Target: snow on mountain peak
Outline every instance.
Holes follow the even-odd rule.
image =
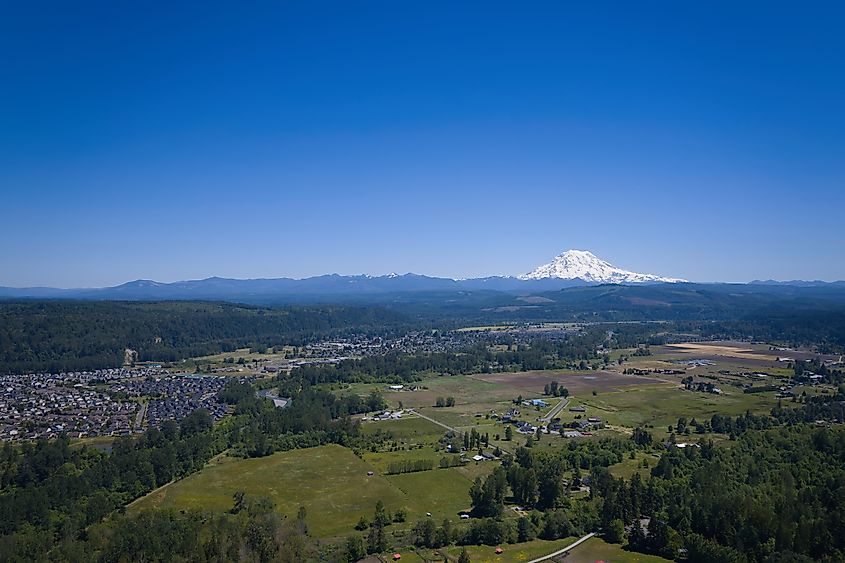
[[[569,250],[557,256],[549,263],[541,266],[528,273],[517,277],[523,280],[556,279],[563,279],[580,280],[592,283],[652,283],[656,282],[673,283],[687,281],[682,279],[662,277],[650,274],[642,274],[617,268],[588,251],[582,250]]]

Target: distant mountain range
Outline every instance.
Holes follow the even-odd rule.
[[[383,301],[403,294],[424,293],[448,295],[465,292],[484,293],[507,293],[517,295],[529,295],[569,288],[609,284],[624,285],[685,284],[687,280],[633,272],[615,267],[588,251],[570,250],[555,257],[552,261],[518,277],[498,276],[458,280],[413,274],[376,276],[331,274],[301,279],[284,278],[264,279],[233,279],[214,277],[205,279],[165,283],[148,280],[138,280],[111,287],[98,288],[64,289],[44,287],[20,288],[0,287],[0,298],[48,298],[122,300],[221,300],[262,303],[271,302],[323,302],[343,300],[365,301],[370,300]],[[822,282],[765,282],[755,281],[754,285],[775,285],[808,286],[827,285]]]

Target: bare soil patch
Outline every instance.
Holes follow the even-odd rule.
[[[571,394],[581,394],[595,390],[622,390],[627,387],[641,385],[666,383],[662,379],[632,375],[626,375],[610,371],[600,371],[578,372],[548,370],[550,371],[535,371],[472,375],[473,378],[507,387],[524,396],[541,395],[546,384],[555,379],[562,386],[567,388]]]

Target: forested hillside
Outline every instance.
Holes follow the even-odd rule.
[[[335,306],[315,307],[262,308],[225,303],[193,302],[22,301],[18,302],[0,302],[0,373],[92,369],[121,365],[125,347],[137,350],[141,361],[173,361],[188,357],[224,352],[247,346],[299,345],[315,338],[352,332],[361,333],[372,331],[388,333],[408,325],[401,314],[380,309]]]

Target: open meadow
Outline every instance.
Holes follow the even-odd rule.
[[[250,496],[266,496],[273,500],[281,513],[293,516],[301,505],[307,509],[309,526],[315,536],[322,537],[348,533],[362,516],[371,517],[376,502],[381,499],[389,511],[404,508],[410,503],[408,496],[382,475],[366,475],[375,468],[353,454],[351,450],[334,445],[277,453],[263,458],[243,459],[224,457],[195,474],[151,493],[132,506],[133,511],[153,507],[223,511],[232,508],[234,492],[241,490]]]
[[[668,563],[668,560],[658,556],[645,554],[625,550],[621,545],[608,543],[598,537],[593,537],[574,549],[571,553],[561,560],[562,563],[593,563],[597,561],[603,561],[609,563]]]
[[[132,505],[131,510],[138,511],[155,507],[225,511],[232,507],[234,492],[243,491],[249,496],[266,496],[273,500],[281,513],[293,516],[301,505],[306,508],[309,528],[315,537],[332,537],[350,533],[361,517],[371,518],[375,504],[381,499],[388,511],[406,510],[409,524],[430,512],[438,521],[447,518],[457,519],[458,512],[469,508],[469,490],[474,476],[465,468],[436,469],[408,474],[385,475],[387,459],[384,454],[372,454],[373,463],[360,459],[349,449],[335,445],[323,446],[273,454],[264,458],[241,459],[224,456],[206,466],[202,471],[157,490]],[[414,454],[421,449],[387,456],[392,459],[414,459]]]

